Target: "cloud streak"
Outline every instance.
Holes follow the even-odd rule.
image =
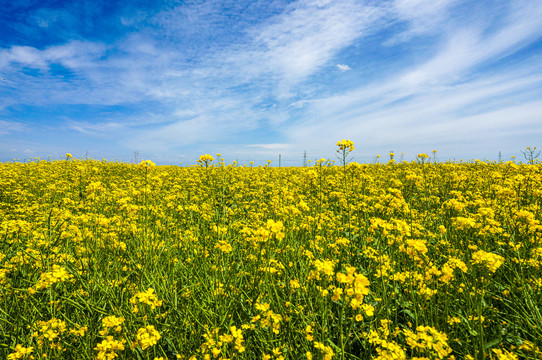
[[[19,132],[24,131],[26,127],[22,124],[18,122],[0,120],[0,135],[5,135],[10,134],[14,132]]]

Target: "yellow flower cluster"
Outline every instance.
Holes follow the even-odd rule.
[[[213,160],[214,160],[214,157],[208,154],[204,154],[206,155],[200,155],[199,160],[198,158],[197,162],[208,167]]]
[[[504,261],[503,257],[497,254],[486,252],[482,250],[478,250],[472,254],[472,264],[479,264],[483,265],[487,267],[491,273],[495,273],[498,268],[502,265]]]
[[[101,342],[93,349],[99,352],[96,357],[97,360],[111,360],[119,356],[117,352],[125,350],[124,344],[126,340],[116,340],[111,336],[106,336],[108,337]]]
[[[268,231],[272,234],[274,234],[277,240],[281,240],[285,238],[285,233],[283,232],[284,226],[282,221],[277,221],[276,223],[273,219],[268,219],[266,225]]]
[[[330,346],[327,346],[320,342],[314,342],[314,346],[319,352],[323,354],[323,359],[326,360],[331,360],[335,354],[333,350]]]
[[[219,241],[215,246],[215,248],[217,248],[221,250],[223,252],[227,254],[233,251],[233,248],[229,242],[222,240],[223,241]]]
[[[109,329],[110,328],[114,328],[114,330],[118,333],[122,331],[122,329],[121,324],[125,321],[124,317],[109,316],[104,318],[103,317],[102,322],[103,330],[102,330],[98,333],[103,336],[107,334]]]
[[[377,346],[378,359],[406,359],[407,352],[414,354],[424,355],[428,357],[412,357],[412,359],[444,359],[448,357],[453,360],[451,347],[448,344],[448,338],[446,334],[441,332],[430,326],[418,326],[415,331],[408,329],[403,329],[395,328],[393,333],[390,328],[391,321],[387,320],[380,320],[380,328],[371,331],[368,336],[369,342]],[[406,343],[410,349],[405,349],[396,341],[403,335]]]
[[[61,348],[60,340],[60,336],[68,329],[65,322],[56,318],[53,318],[47,321],[36,321],[37,331],[32,333],[32,337],[37,338],[38,344],[41,347],[44,343],[48,344],[52,348]]]
[[[237,327],[235,326],[231,326],[230,329],[230,334],[226,334],[222,335],[219,337],[220,341],[226,344],[233,343],[235,348],[239,353],[243,353],[245,350],[245,348],[243,344],[244,340],[243,334],[241,329],[237,329]]]
[[[260,321],[261,327],[265,329],[270,328],[274,334],[280,334],[281,323],[284,319],[282,315],[273,312],[270,308],[270,303],[255,303],[255,308],[261,313],[258,315],[253,317],[251,321],[253,323]]]
[[[428,353],[432,358],[439,357],[437,358],[442,359],[449,355],[452,351],[448,344],[448,339],[447,335],[429,326],[418,326],[415,333],[408,329],[403,330],[405,337],[407,343],[414,352]]]
[[[73,276],[67,272],[65,268],[55,264],[53,267],[52,271],[43,273],[40,276],[40,278],[33,288],[29,288],[28,291],[32,294],[40,290],[50,288],[53,284],[62,282],[67,281],[73,278]]]
[[[162,301],[158,299],[157,295],[154,293],[154,289],[150,288],[146,291],[137,293],[130,299],[130,303],[133,304],[132,312],[135,313],[139,312],[138,303],[149,305],[151,310],[153,310],[157,307],[162,306]]]
[[[518,356],[512,353],[505,349],[504,350],[500,349],[492,349],[492,352],[496,355],[498,360],[518,360]]]
[[[312,264],[316,267],[316,271],[311,271],[310,276],[309,274],[309,279],[316,279],[320,280],[320,274],[326,275],[329,280],[331,280],[335,274],[334,270],[335,266],[335,262],[332,260],[324,260],[316,259]]]
[[[75,323],[76,327],[69,330],[69,333],[76,336],[83,337],[88,330],[88,327],[86,326],[81,326]]]
[[[337,146],[340,148],[336,151],[339,152],[343,152],[343,151],[347,153],[351,152],[355,150],[354,143],[353,141],[344,139],[337,142],[336,146]]]
[[[14,360],[23,359],[33,352],[34,347],[30,347],[24,348],[21,344],[17,344],[15,348],[13,353],[12,353],[7,356],[7,360]],[[34,357],[30,355],[29,359],[34,359]]]
[[[143,351],[146,349],[157,344],[161,337],[159,332],[155,328],[153,325],[148,325],[148,326],[141,328],[137,331],[137,341],[131,346],[134,348],[139,345]]]
[[[239,329],[235,326],[231,326],[228,332],[221,334],[218,328],[208,333],[204,334],[205,341],[200,347],[199,351],[205,359],[216,358],[220,355],[234,357],[245,352],[244,339],[242,329]],[[224,357],[219,357],[222,359],[227,359]]]
[[[153,161],[149,160],[144,160],[139,163],[139,165],[140,167],[145,168],[152,168],[156,166],[156,165]]]

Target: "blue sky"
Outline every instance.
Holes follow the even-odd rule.
[[[501,1],[422,0],[206,1],[66,1],[0,0],[3,10],[0,14],[0,161],[52,156],[57,158],[69,151],[76,157],[86,156],[131,162],[137,149],[140,159],[150,159],[159,163],[193,163],[199,154],[221,152],[228,161],[277,161],[280,153],[285,165],[301,165],[305,150],[308,159],[333,158],[336,140],[347,138],[356,142],[355,161],[371,162],[378,153],[384,156],[391,150],[409,160],[422,152],[438,151],[439,159],[496,159],[500,150],[505,161],[527,146],[542,146],[542,1],[525,0]]]

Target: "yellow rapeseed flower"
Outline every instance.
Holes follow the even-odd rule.
[[[15,348],[13,353],[12,353],[7,356],[7,360],[16,360],[25,358],[28,355],[32,353],[34,348],[33,347],[29,347],[25,348],[21,344],[17,344]]]
[[[484,250],[478,250],[472,254],[472,264],[479,264],[483,265],[487,267],[491,273],[495,273],[498,268],[503,264],[505,259],[501,256],[493,253],[482,251]]]
[[[150,325],[139,329],[137,333],[137,344],[144,350],[150,347],[155,345],[161,337],[159,333],[152,324]]]

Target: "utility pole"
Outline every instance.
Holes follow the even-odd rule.
[[[500,161],[501,163],[502,158],[502,154],[500,150],[498,156],[499,163]]]
[[[279,169],[281,166],[281,154],[279,154]]]
[[[306,164],[307,153],[305,149],[304,153],[303,168],[304,166],[305,168]]]

